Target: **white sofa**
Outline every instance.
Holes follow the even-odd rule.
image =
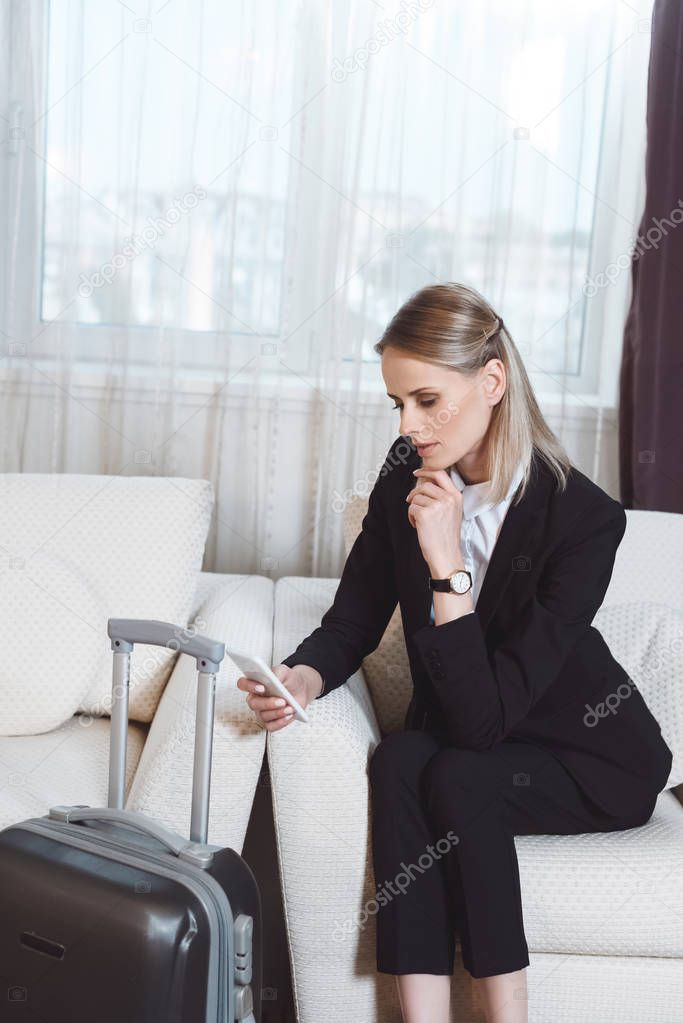
[[[374,894],[369,825],[367,760],[384,733],[401,728],[411,689],[398,608],[379,647],[346,684],[309,706],[310,724],[297,723],[270,735],[257,722],[234,683],[240,672],[226,657],[218,677],[208,840],[242,850],[264,752],[268,751],[279,865],[298,1023],[401,1023],[394,978],[376,972],[374,918],[370,912],[359,927],[359,915]],[[644,827],[614,834],[516,837],[531,965],[528,974],[531,1023],[682,1023],[683,998],[683,789],[663,791],[652,819]],[[196,556],[214,497],[190,491],[204,481],[184,481],[183,501],[167,531],[180,551],[191,532],[196,554],[187,563],[175,599],[187,609],[181,623],[201,621],[203,633],[251,651],[275,665],[315,628],[332,601],[339,580],[202,573]],[[58,727],[33,735],[0,733],[0,827],[43,813],[58,802],[106,805],[109,719],[83,700],[79,709]],[[144,684],[130,704],[141,719],[130,721],[126,807],[150,814],[181,833],[189,833],[191,781],[196,681],[194,659],[182,655],[169,661],[146,700]],[[648,649],[657,606],[681,612],[683,600],[683,516],[631,511],[605,604],[599,615],[616,656],[626,665],[639,654],[629,610],[651,630],[641,629]],[[674,689],[681,652],[672,638],[673,664],[658,665],[651,693],[664,732],[680,736],[680,701]],[[101,609],[114,616],[169,618],[168,583],[160,590],[139,564],[142,585],[133,607],[130,594]],[[453,1023],[483,1023],[484,1016],[457,953],[453,984]],[[86,530],[76,535],[68,553],[86,572],[101,539],[102,521],[96,520],[90,549]],[[74,486],[107,478],[61,477],[57,496],[52,476],[28,480],[55,504]],[[346,550],[360,528],[368,500],[355,499],[345,509]],[[51,532],[20,508],[25,536]],[[56,665],[70,656],[68,641],[49,651]],[[187,496],[202,505],[199,525],[186,509]],[[114,577],[119,567],[100,556],[97,570]],[[150,537],[140,539],[136,558],[144,559]],[[32,625],[33,640],[50,631],[46,620],[40,629]],[[149,572],[160,566],[159,553],[150,552]],[[164,496],[162,516],[169,496],[147,492],[144,501]],[[5,622],[5,630],[25,627],[18,619]],[[683,749],[675,748],[675,769],[679,771]],[[11,491],[4,487],[4,516]],[[150,487],[149,479],[127,487]]]

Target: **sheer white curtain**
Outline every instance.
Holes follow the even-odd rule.
[[[622,329],[631,285],[624,258],[635,238],[642,201],[645,97],[652,1],[488,0],[475,4],[412,0],[384,4],[341,0],[257,1],[237,7],[214,0],[90,5],[81,0],[9,0],[2,8],[2,238],[2,351],[0,361],[2,471],[149,474],[210,478],[218,498],[205,567],[220,571],[337,576],[343,563],[341,510],[349,492],[367,493],[398,427],[372,346],[396,308],[422,284],[456,279],[476,286],[499,309],[523,354],[549,422],[584,469],[601,483],[616,399]]]

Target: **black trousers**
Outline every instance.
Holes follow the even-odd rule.
[[[456,748],[427,731],[407,730],[387,734],[376,748],[369,762],[374,876],[377,887],[376,950],[378,972],[393,974],[453,974],[456,930],[460,937],[463,965],[475,979],[512,972],[530,965],[524,930],[518,864],[513,836],[531,834],[574,834],[599,831],[617,831],[646,824],[652,814],[658,797],[626,818],[611,817],[589,799],[560,761],[538,746],[508,739],[483,752]]]

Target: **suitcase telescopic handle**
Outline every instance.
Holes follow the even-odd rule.
[[[155,620],[122,619],[110,618],[108,622],[107,631],[112,643],[112,649],[131,652],[135,643],[162,646],[194,656],[197,662],[197,669],[216,673],[225,654],[225,644],[205,637],[189,636],[183,634],[187,631],[174,624]]]
[[[113,652],[113,666],[108,808],[122,810],[124,806],[130,672],[130,657],[135,643],[157,645],[183,652],[195,657],[198,671],[194,757],[190,836],[192,842],[207,844],[216,676],[225,653],[224,643],[204,637],[186,636],[187,630],[177,625],[159,621],[109,618],[107,629]]]

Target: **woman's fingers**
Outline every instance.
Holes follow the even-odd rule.
[[[247,693],[245,702],[269,731],[279,730],[289,724],[294,718],[293,708],[280,696],[259,695],[259,691],[263,693],[264,689],[262,684],[245,677],[239,677],[236,686]]]
[[[293,709],[288,705],[274,707],[266,707],[260,708],[254,704],[253,698],[250,702],[249,697],[247,701],[253,710],[257,713],[265,720],[272,720],[290,712]]]
[[[290,715],[278,721],[272,722],[267,723],[265,727],[269,732],[280,730],[290,724],[295,719],[293,715]]]
[[[423,493],[438,498],[443,495],[444,489],[436,484],[429,481],[423,481],[422,483],[411,490],[406,497],[406,503],[414,498],[417,493]]]
[[[243,691],[255,693],[265,693],[265,688],[263,684],[257,681],[242,676],[237,681],[237,687]]]
[[[287,701],[282,697],[270,695],[259,695],[252,686],[257,685],[261,685],[243,677],[238,680],[238,687],[248,692],[246,699],[247,705],[256,712],[260,713],[264,711],[271,710],[288,706]],[[244,685],[240,685],[241,682],[247,683]]]
[[[266,711],[256,715],[268,731],[275,731],[287,726],[291,721],[295,720],[294,715],[290,708],[289,712],[285,710]]]
[[[261,712],[288,707],[287,701],[283,697],[269,696],[260,696],[251,694],[246,697],[247,704],[255,711]]]
[[[283,719],[289,719],[293,714],[292,708],[288,709],[284,709],[272,711],[266,711],[261,713],[261,717],[263,721],[274,721]]]

